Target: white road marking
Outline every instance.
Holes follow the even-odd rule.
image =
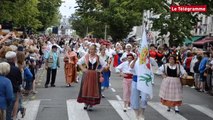
[[[117,91],[113,88],[111,88],[112,92],[116,92]]]
[[[67,103],[68,120],[90,120],[90,119],[87,112],[86,110],[85,112],[84,108],[83,110],[84,104],[82,104],[78,103],[76,99],[71,99],[66,101]]]
[[[116,98],[120,101],[122,101],[122,98],[118,95],[116,95]]]
[[[34,100],[32,101],[28,101],[23,103],[23,104],[26,109],[26,114],[24,118],[21,118],[20,114],[18,115],[18,119],[25,120],[36,120],[36,119],[38,112],[40,104],[40,100]]]
[[[172,109],[171,112],[169,112],[167,111],[167,107],[162,105],[160,104],[162,103],[158,103],[151,102],[147,103],[154,109],[157,111],[163,116],[169,120],[188,120],[179,114],[175,114],[175,113]]]
[[[198,105],[189,104],[190,106],[199,111],[203,113],[212,118],[213,118],[213,110],[210,109],[206,107]]]
[[[51,101],[53,99],[39,99],[42,101]]]
[[[123,120],[136,120],[135,115],[133,110],[127,110],[127,112],[124,112],[123,109],[123,102],[122,101],[112,100],[108,100],[113,107],[119,115]]]

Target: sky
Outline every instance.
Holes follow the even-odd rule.
[[[63,2],[60,8],[60,14],[61,12],[62,16],[66,16],[67,17],[71,16],[71,13],[72,15],[75,11],[75,8],[73,7],[77,6],[76,1],[74,0],[61,0],[65,2],[64,3]]]

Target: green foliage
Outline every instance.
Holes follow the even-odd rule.
[[[104,29],[102,27],[97,27],[100,26],[103,24],[100,22],[95,20],[92,16],[87,16],[89,17],[79,17],[72,20],[71,21],[72,27],[75,31],[76,30],[77,35],[81,36],[82,37],[86,36],[87,32],[90,33],[92,33],[95,37],[102,38],[104,37],[104,33],[103,35]],[[77,17],[73,15],[72,18],[75,17]],[[98,26],[96,27],[94,26]]]
[[[35,28],[41,27],[41,22],[37,19],[35,18],[38,16],[39,12],[37,8],[38,0],[27,0],[29,1],[23,0],[17,0],[16,2],[6,1],[2,1],[2,5],[1,3],[0,6],[2,9],[0,11],[2,11],[1,14],[1,21],[13,21],[15,25],[19,27],[21,26]]]
[[[43,26],[41,30],[45,30],[47,27],[51,27],[50,26],[59,24],[60,16],[58,8],[59,8],[61,4],[61,0],[39,0],[38,7],[38,11],[39,9],[40,13],[38,17],[38,18],[42,23]]]
[[[39,28],[43,28],[42,30],[46,29],[46,28],[56,24],[59,23],[60,18],[58,9],[61,3],[61,0],[1,0],[0,3],[0,22],[7,21],[12,21],[14,26],[17,27],[31,28],[35,30]]]
[[[188,37],[189,38],[192,36],[190,32],[196,25],[199,20],[197,15],[202,13],[170,13],[170,7],[171,3],[166,3],[169,1],[167,0],[112,0],[76,0],[77,4],[77,11],[75,15],[78,19],[71,23],[73,27],[82,37],[86,32],[86,28],[89,27],[89,31],[92,31],[97,34],[103,34],[104,30],[103,30],[105,25],[108,25],[108,34],[111,35],[114,41],[120,40],[126,37],[131,30],[133,26],[141,25],[143,10],[151,10],[155,14],[161,16],[153,20],[153,26],[152,30],[159,31],[160,35],[159,39],[164,39],[163,36],[168,35],[170,44],[178,44],[178,45],[183,43],[184,38]],[[181,5],[207,5],[207,12],[201,14],[206,14],[208,15],[213,13],[213,1],[211,0],[203,1],[205,0],[171,0],[175,3]],[[93,19],[87,19],[91,17]]]
[[[115,41],[121,40],[126,37],[131,31],[133,27],[133,26],[140,25],[142,16],[140,12],[134,10],[134,7],[132,3],[132,0],[78,0],[76,1],[78,5],[77,7],[77,11],[76,15],[78,19],[73,22],[72,23],[73,28],[78,32],[80,36],[85,35],[85,27],[83,29],[79,30],[79,28],[73,27],[77,24],[82,24],[83,26],[89,26],[89,31],[93,30],[93,35],[98,36],[103,38],[105,25],[109,26],[108,27],[107,32],[113,39]],[[86,23],[87,24],[83,24],[85,20],[83,20],[88,18],[88,17],[92,18],[91,21]],[[96,24],[90,24],[90,22],[94,22],[94,20]]]
[[[148,3],[148,8],[145,9],[151,10],[155,13],[153,14],[158,14],[161,16],[158,18],[153,20],[153,30],[161,32],[159,33],[160,37],[157,39],[164,39],[164,37],[162,36],[169,35],[169,45],[174,44],[178,45],[183,44],[184,37],[185,38],[189,38],[193,35],[189,32],[196,26],[199,20],[197,15],[202,13],[175,13],[170,12],[170,8],[171,3],[166,3],[169,1],[167,0],[154,0],[156,1],[152,1],[152,3]],[[206,1],[200,0],[173,0],[174,3],[172,4],[177,5],[177,3],[180,5],[207,5],[208,11],[207,9],[207,13],[203,13],[208,15],[211,14],[212,14],[213,9],[212,11],[213,1],[211,0]],[[144,0],[141,0],[141,3],[138,4],[139,6],[142,5]]]
[[[131,6],[131,0],[121,0],[115,1],[111,0],[108,8],[106,8],[104,16],[107,18],[105,22],[109,25],[109,32],[113,39],[113,40],[117,41],[122,39],[126,37],[131,31],[133,27],[133,26],[140,25],[142,20],[141,21],[142,16],[141,12],[139,12],[135,11],[133,6]]]

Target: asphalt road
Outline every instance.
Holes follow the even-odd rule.
[[[101,99],[101,104],[94,107],[94,110],[90,112],[83,110],[83,105],[76,102],[80,86],[80,83],[76,83],[71,87],[66,87],[64,75],[63,66],[57,70],[56,87],[44,88],[45,76],[45,70],[41,70],[41,76],[38,81],[37,86],[38,93],[30,99],[25,102],[25,106],[27,107],[27,111],[26,115],[24,119],[29,120],[135,120],[133,110],[128,110],[125,114],[122,110],[122,79],[118,75],[113,72],[110,81],[111,85],[109,89],[104,92],[105,98]],[[180,113],[175,115],[174,111],[167,112],[165,106],[162,106],[159,101],[160,99],[158,95],[160,86],[162,79],[160,76],[155,76],[155,83],[153,88],[154,92],[154,98],[150,101],[145,113],[145,119],[148,120],[194,120],[213,120],[213,97],[203,93],[198,92],[193,89],[189,87],[184,87],[183,98],[183,104],[180,108]]]

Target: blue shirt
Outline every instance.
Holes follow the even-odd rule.
[[[199,69],[200,73],[204,73],[206,66],[206,65],[208,61],[208,57],[204,57],[201,61],[199,67]]]
[[[15,93],[20,92],[20,86],[22,83],[22,74],[19,68],[15,66],[15,63],[13,63],[9,62],[10,66],[10,72],[5,76],[11,81],[13,88],[13,92]]]
[[[57,69],[58,65],[57,67],[58,56],[57,52],[55,52],[49,51],[51,52],[47,52],[44,57],[47,61],[49,58],[49,57],[53,57],[53,62],[51,68],[53,69]]]
[[[28,67],[27,66],[24,70],[24,80],[29,81],[33,80],[33,75]]]
[[[13,89],[11,81],[7,78],[3,76],[0,75],[0,109],[4,109],[4,111],[11,102],[12,102],[13,98]]]

